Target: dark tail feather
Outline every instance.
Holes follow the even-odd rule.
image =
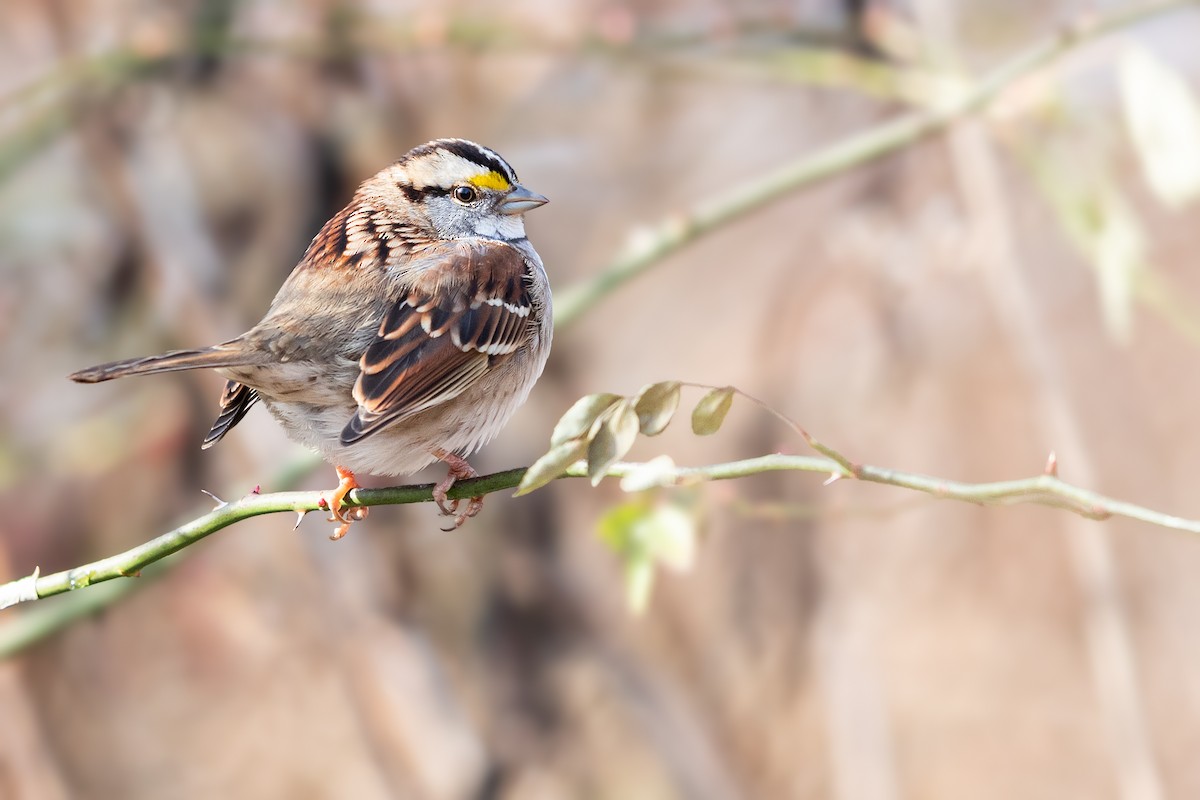
[[[219,415],[201,445],[201,449],[208,449],[221,439],[233,427],[242,419],[258,399],[258,392],[243,384],[233,381],[228,381],[223,392],[220,403],[221,410]]]
[[[71,380],[82,383],[96,383],[130,375],[149,374],[193,369],[235,366],[249,363],[251,357],[245,352],[218,346],[202,349],[173,351],[159,355],[102,364],[73,373],[69,376]]]

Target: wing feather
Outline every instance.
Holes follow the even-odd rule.
[[[353,392],[359,407],[340,435],[345,446],[397,421],[455,398],[528,341],[532,302],[528,287],[530,266],[519,250],[500,241],[446,243],[425,256],[411,274],[409,292],[387,311],[376,337],[360,358],[360,375]]]

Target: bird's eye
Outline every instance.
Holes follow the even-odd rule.
[[[475,189],[470,186],[463,185],[453,188],[453,196],[456,201],[463,204],[468,204],[474,202],[477,198],[477,193]]]

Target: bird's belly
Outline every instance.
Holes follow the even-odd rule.
[[[526,382],[507,387],[487,376],[454,400],[400,420],[349,446],[340,444],[340,434],[355,412],[356,407],[348,392],[337,402],[320,404],[263,396],[263,402],[293,440],[320,452],[326,460],[356,472],[386,476],[409,475],[438,460],[433,453],[438,450],[468,456],[491,440],[525,398],[536,374]]]
[[[544,321],[544,344],[537,356],[524,349],[469,387],[464,393],[436,406],[400,420],[348,446],[342,446],[339,435],[358,409],[351,391],[358,374],[357,363],[346,360],[346,368],[322,366],[307,361],[222,369],[224,375],[258,390],[261,400],[292,439],[321,453],[328,462],[359,472],[383,476],[410,475],[437,460],[434,450],[468,456],[491,440],[523,402],[542,371],[549,348],[549,323]]]

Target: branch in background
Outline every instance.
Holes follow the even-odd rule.
[[[937,133],[956,120],[985,108],[1010,86],[1073,49],[1112,32],[1177,9],[1197,5],[1197,0],[1149,0],[1084,18],[1007,61],[972,86],[968,85],[942,105],[905,116],[846,140],[811,157],[801,159],[725,195],[720,202],[666,219],[594,278],[556,301],[560,318],[569,323],[598,300],[680,247],[718,226],[790,192],[890,154]],[[363,23],[366,39],[343,42],[266,40],[221,36],[174,44],[124,48],[90,58],[71,59],[49,74],[0,97],[0,111],[24,104],[42,107],[8,136],[0,138],[0,180],[68,128],[77,114],[75,99],[108,91],[142,76],[157,74],[174,63],[199,55],[274,56],[311,59],[390,54],[431,45],[427,33],[375,19]],[[490,21],[487,26],[453,21],[434,44],[530,46],[539,42],[501,32]]]
[[[667,219],[642,236],[620,256],[591,279],[556,296],[555,312],[562,325],[570,324],[605,296],[701,236],[785,195],[896,152],[944,130],[955,121],[982,110],[1015,83],[1051,63],[1073,49],[1112,32],[1167,12],[1200,4],[1197,0],[1153,0],[1088,16],[1008,60],[968,88],[936,107],[915,112],[850,137],[816,154],[798,159],[767,175],[724,192],[716,202]]]

